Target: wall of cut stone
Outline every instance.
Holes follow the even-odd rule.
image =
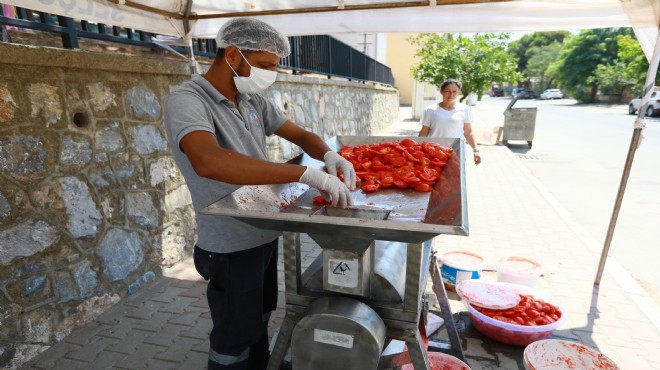
[[[161,268],[174,264],[190,253],[195,237],[194,215],[188,190],[170,154],[162,124],[162,102],[167,93],[189,77],[187,64],[169,60],[15,45],[0,43],[0,367],[7,365],[16,356],[27,357],[62,339],[76,327],[92,320],[106,308],[161,274]],[[338,135],[369,135],[398,118],[398,93],[395,89],[352,82],[280,74],[277,83],[264,94],[285,112],[292,120],[326,139]],[[288,160],[300,153],[298,148],[272,137],[268,140],[269,154],[274,161]]]

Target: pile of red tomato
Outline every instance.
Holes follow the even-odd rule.
[[[558,307],[544,301],[528,295],[521,295],[521,300],[519,304],[512,308],[504,310],[496,310],[484,308],[472,305],[473,308],[483,314],[493,319],[507,323],[528,326],[548,325],[555,322],[560,318],[562,314]]]
[[[420,192],[429,192],[437,181],[443,168],[453,153],[453,148],[430,142],[423,142],[419,143],[409,138],[396,142],[382,142],[375,144],[366,144],[355,146],[344,146],[339,150],[339,154],[352,163],[355,169],[359,187],[365,192],[373,192],[383,189],[393,187],[401,189],[413,189]]]

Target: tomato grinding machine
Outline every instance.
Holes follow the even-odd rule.
[[[468,230],[464,167],[464,141],[460,139],[410,137],[416,141],[426,141],[451,146],[454,150],[432,192],[423,193],[408,189],[384,189],[374,193],[364,193],[358,189],[352,193],[354,204],[351,208],[338,208],[316,204],[313,199],[319,192],[303,184],[244,186],[206,208],[202,212],[222,216],[229,216],[260,228],[283,231],[286,313],[272,352],[268,370],[279,369],[287,350],[291,349],[291,362],[295,370],[354,369],[376,369],[383,366],[382,352],[388,339],[404,340],[408,347],[409,358],[415,369],[430,369],[420,330],[428,273],[438,271],[432,252],[432,238],[440,234],[467,235]],[[442,283],[434,285],[453,349],[463,356]],[[326,141],[332,149],[338,151],[341,147],[401,140],[405,137],[388,137],[338,136]],[[307,234],[323,251],[310,266],[304,269],[301,265],[300,233]],[[289,162],[321,169],[324,164],[304,154]],[[440,276],[433,276],[434,283]]]

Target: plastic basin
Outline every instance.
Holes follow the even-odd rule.
[[[431,370],[472,370],[469,366],[462,361],[457,358],[450,355],[438,352],[428,352],[427,355],[430,365]],[[401,370],[413,370],[413,364],[406,364],[401,367]]]
[[[551,335],[554,331],[565,319],[565,310],[551,296],[536,289],[521,285],[516,284],[500,283],[512,286],[518,293],[531,296],[541,299],[558,307],[562,314],[559,320],[548,325],[528,326],[506,323],[489,317],[475,310],[467,301],[463,301],[468,311],[470,319],[475,328],[483,334],[490,338],[503,343],[519,346],[526,346],[533,342],[546,338]]]

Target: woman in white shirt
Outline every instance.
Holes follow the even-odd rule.
[[[440,85],[440,92],[443,98],[442,102],[430,106],[426,108],[420,121],[422,128],[419,134],[420,137],[438,137],[459,138],[463,136],[468,144],[473,148],[475,165],[481,163],[481,157],[475,141],[471,126],[473,119],[471,110],[469,106],[457,101],[458,96],[461,91],[462,86],[461,82],[455,79],[447,79]]]

